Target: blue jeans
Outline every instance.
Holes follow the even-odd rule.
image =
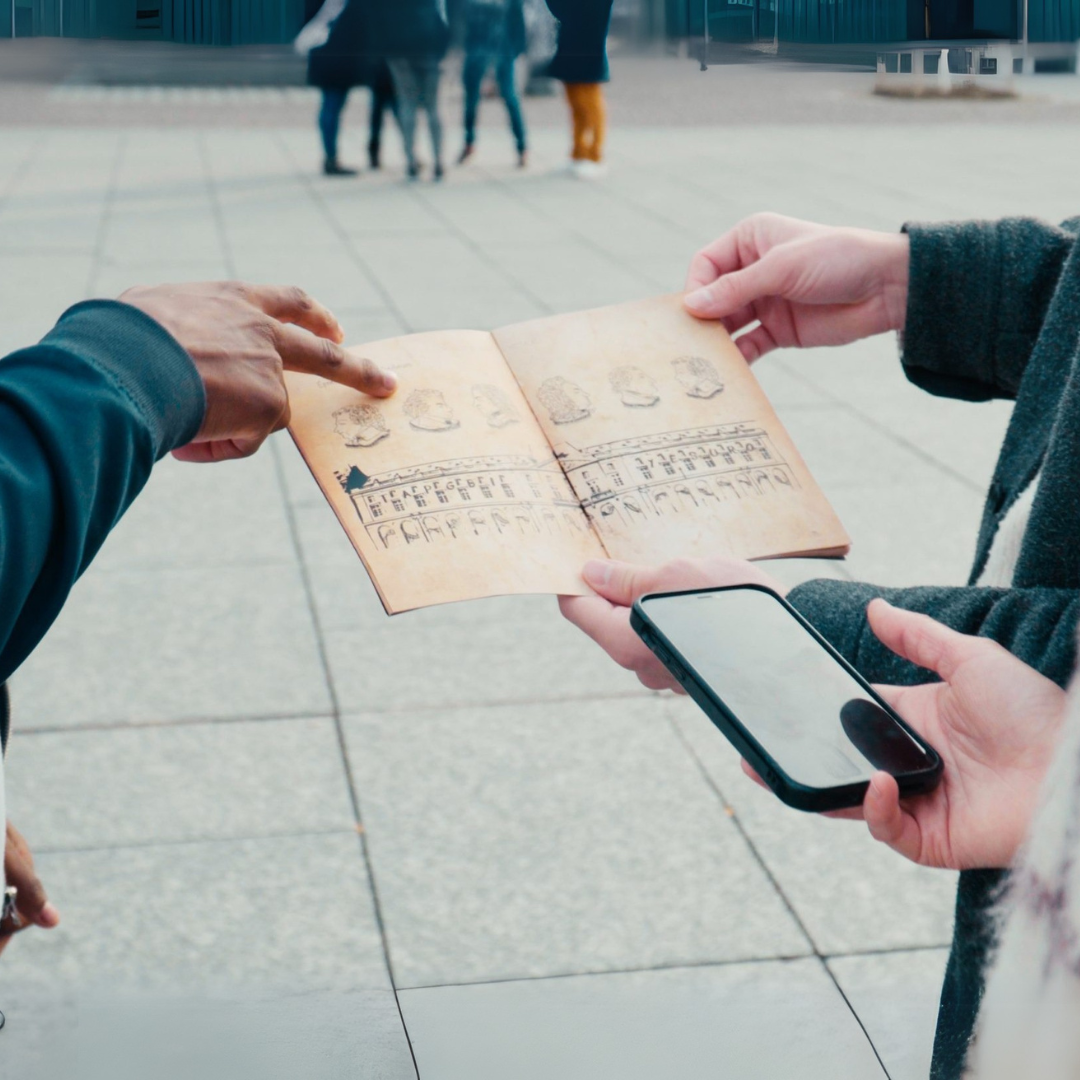
[[[482,81],[490,66],[494,63],[496,81],[507,110],[518,153],[526,151],[526,133],[523,115],[515,84],[515,58],[505,52],[494,52],[487,50],[470,50],[466,55],[463,71],[463,78],[465,101],[464,122],[466,146],[471,146],[475,143],[477,117],[479,106]]]
[[[322,94],[322,102],[318,119],[318,123],[323,144],[325,156],[328,160],[336,160],[339,128],[341,116],[345,106],[349,91],[340,89],[323,89]]]
[[[401,59],[395,58],[388,61],[397,100],[397,114],[403,137],[407,161],[411,169],[415,167],[415,138],[417,115],[421,108],[426,112],[436,166],[441,165],[443,131],[438,110],[438,94],[441,71],[439,61],[432,58]]]

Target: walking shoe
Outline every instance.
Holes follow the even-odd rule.
[[[358,175],[358,170],[341,165],[336,158],[328,158],[324,160],[323,170],[324,175],[342,177]]]
[[[419,163],[414,162],[407,165],[406,175],[408,180],[413,181],[417,180],[420,176],[421,170]]]
[[[473,144],[466,144],[462,150],[457,160],[458,165],[464,165],[473,155],[475,151],[475,148]]]
[[[601,163],[590,160],[575,161],[574,175],[579,179],[592,181],[601,179],[607,175],[607,166]]]
[[[441,162],[437,162],[434,167],[433,174],[433,179],[437,182],[442,180],[444,176],[444,168]]]
[[[370,169],[377,172],[381,167],[381,148],[379,143],[375,142],[371,142],[368,146],[368,156]]]

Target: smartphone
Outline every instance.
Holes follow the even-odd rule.
[[[644,595],[633,605],[630,624],[687,692],[783,802],[800,810],[818,812],[862,805],[871,775],[881,769],[896,777],[902,797],[931,791],[940,779],[943,765],[938,753],[892,710],[869,685],[790,604],[770,589],[755,585]]]

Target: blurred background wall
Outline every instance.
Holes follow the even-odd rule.
[[[701,36],[707,21],[710,39],[720,42],[772,41],[813,44],[831,44],[976,39],[1021,39],[1027,13],[1027,40],[1035,42],[1075,41],[1080,38],[1080,0],[616,0],[612,32],[624,41],[655,42]],[[318,7],[318,0],[0,0],[0,37],[50,36],[166,41],[206,45],[274,44],[291,41],[305,21],[305,8]],[[451,11],[460,7],[460,0],[451,0]]]

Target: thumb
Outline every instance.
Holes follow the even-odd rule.
[[[733,314],[765,297],[784,295],[788,276],[784,259],[771,252],[743,269],[722,275],[713,282],[685,296],[684,303],[691,313],[700,318],[721,319]]]
[[[638,566],[611,560],[590,560],[583,566],[582,575],[587,584],[602,597],[617,605],[630,606],[638,596],[653,590],[656,576],[655,568]]]
[[[871,779],[863,807],[863,816],[874,839],[885,844],[909,860],[919,863],[922,847],[921,830],[916,820],[900,806],[898,782],[887,772],[877,772]]]
[[[949,628],[925,615],[896,608],[881,599],[874,599],[867,608],[868,621],[876,637],[893,652],[919,666],[937,673],[943,680],[948,681],[967,657],[975,640]]]

